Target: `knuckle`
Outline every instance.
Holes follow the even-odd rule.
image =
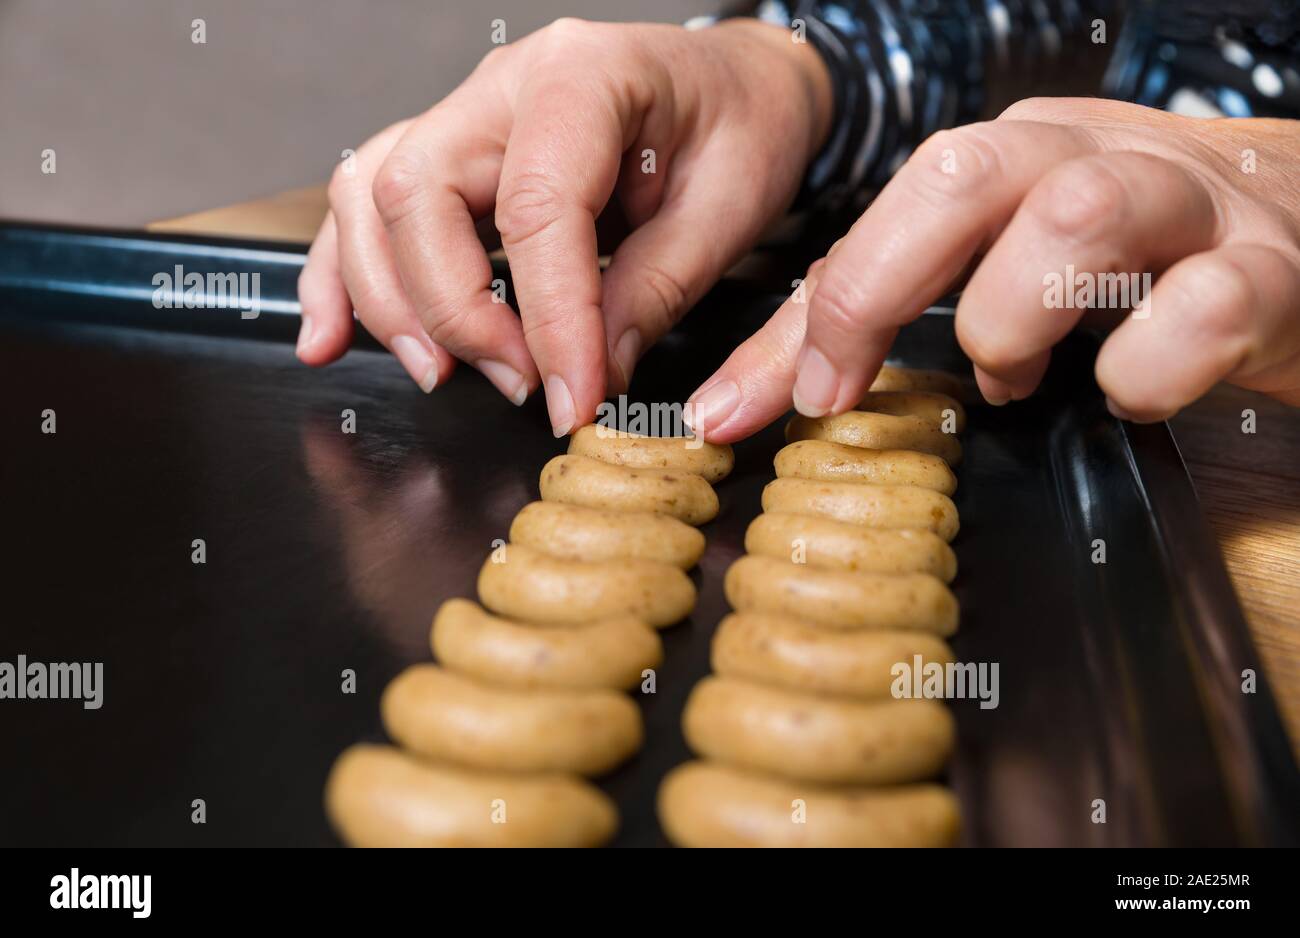
[[[495,224],[504,244],[516,244],[534,237],[552,223],[559,213],[561,201],[556,192],[553,184],[542,171],[530,170],[513,177],[509,182],[504,183],[498,195],[495,213]]]
[[[371,191],[374,204],[381,218],[387,226],[396,223],[409,212],[422,187],[422,167],[408,154],[394,151],[381,165],[374,178]]]
[[[563,48],[588,39],[596,28],[596,24],[576,17],[560,17],[550,23],[540,31],[540,35],[546,42]]]
[[[657,298],[657,304],[651,309],[646,311],[652,318],[652,325],[660,332],[666,332],[672,327],[681,311],[685,308],[688,300],[688,291],[678,278],[661,267],[652,263],[644,265],[643,276],[647,289]]]
[[[940,131],[930,136],[915,152],[908,162],[908,176],[917,193],[931,204],[943,206],[980,193],[998,176],[1002,162],[997,145],[983,123],[960,128]]]
[[[1026,202],[1026,210],[1037,225],[1048,234],[1071,240],[1099,239],[1122,224],[1127,197],[1124,181],[1101,159],[1082,159],[1069,162],[1052,172],[1032,190]]]
[[[512,46],[508,44],[495,46],[484,55],[480,61],[478,68],[481,69],[493,68],[499,65],[503,59],[510,55]]]
[[[1015,120],[1024,121],[1041,120],[1052,117],[1060,113],[1061,107],[1059,99],[1045,96],[1036,96],[1017,100],[1007,107],[998,115],[997,120]]]
[[[585,50],[599,45],[597,33],[601,30],[599,24],[573,17],[561,17],[548,24],[529,37],[534,54],[547,61],[569,57],[579,48]]]
[[[535,310],[530,316],[522,320],[522,328],[526,343],[532,348],[555,348],[567,343],[568,324],[561,308],[554,304],[548,304],[543,308]]]
[[[473,317],[470,304],[448,304],[433,308],[418,310],[419,317],[434,341],[449,348],[462,350],[474,348]]]
[[[837,336],[854,334],[860,325],[858,311],[862,307],[856,289],[843,275],[836,272],[837,268],[827,267],[817,285],[809,313],[810,327],[830,332]]]
[[[1250,275],[1230,257],[1210,255],[1188,264],[1175,278],[1177,308],[1170,313],[1178,316],[1182,329],[1192,335],[1215,341],[1228,341],[1244,336],[1243,324],[1256,301],[1256,291]]]

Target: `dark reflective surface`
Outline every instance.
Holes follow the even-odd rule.
[[[444,598],[473,594],[477,569],[520,507],[535,497],[539,469],[564,444],[551,438],[541,399],[514,409],[468,368],[426,398],[388,356],[356,350],[340,364],[316,373],[298,365],[288,344],[7,318],[0,333],[0,395],[4,414],[5,604],[0,660],[104,661],[105,706],[89,712],[73,701],[0,701],[0,739],[7,769],[0,781],[0,842],[8,844],[333,844],[321,807],[322,784],[334,756],[355,740],[382,738],[377,703],[385,682],[411,662],[429,659],[429,620]],[[1231,843],[1262,833],[1239,819],[1267,817],[1265,837],[1295,835],[1295,769],[1269,746],[1277,725],[1267,693],[1249,703],[1262,712],[1217,719],[1241,702],[1206,697],[1204,671],[1250,667],[1254,660],[1201,526],[1181,530],[1174,546],[1153,522],[1131,441],[1154,451],[1160,486],[1191,491],[1157,436],[1130,441],[1106,414],[1088,376],[1089,343],[1079,338],[1059,353],[1046,392],[1022,406],[972,408],[958,498],[964,528],[956,543],[963,622],[956,646],[963,659],[999,663],[1001,703],[995,711],[959,702],[960,747],[950,775],[964,803],[968,842],[982,844]],[[623,810],[619,844],[662,844],[652,805],[661,775],[688,756],[678,727],[683,700],[708,669],[708,643],[725,611],[721,575],[738,555],[782,439],[779,425],[737,447],[737,472],[719,487],[723,513],[705,529],[709,550],[695,573],[701,599],[692,619],[668,631],[657,695],[644,700],[648,746],[603,783]],[[775,304],[774,300],[731,286],[715,294],[641,365],[632,398],[653,402],[681,400]],[[904,333],[897,350],[905,363],[962,368],[947,316],[928,316]],[[1186,636],[1193,627],[1226,637],[1224,661],[1208,665]],[[1222,724],[1252,776],[1244,785],[1224,778]],[[1195,609],[1178,592],[1187,578],[1210,585]],[[1107,539],[1108,565],[1091,564],[1091,540]],[[46,407],[57,411],[57,434],[39,432]],[[358,693],[341,693],[342,670],[356,670]],[[195,798],[207,802],[206,826],[189,821]],[[1088,820],[1098,797],[1107,801],[1107,825]],[[191,563],[193,539],[206,540],[207,564]],[[356,414],[356,434],[341,431],[345,409]]]

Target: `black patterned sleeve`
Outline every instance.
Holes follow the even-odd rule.
[[[763,0],[738,11],[788,28],[819,50],[831,74],[835,112],[828,142],[809,166],[796,209],[822,212],[859,208],[884,184],[921,141],[935,131],[992,116],[1015,99],[1035,94],[1105,95],[1200,114],[1296,116],[1300,113],[1300,77],[1295,68],[1300,45],[1300,2],[1268,0],[1080,0]],[[719,16],[691,21],[695,27],[718,21]]]
[[[1116,4],[1065,0],[764,0],[746,13],[791,29],[797,37],[812,44],[821,54],[831,74],[836,109],[828,142],[810,165],[795,209],[834,210],[862,202],[883,184],[923,139],[937,130],[977,120],[997,97],[997,89],[1014,83],[1023,88],[1057,72],[1068,63],[1065,51],[1085,40],[1092,23]],[[718,18],[701,18],[690,24],[699,27]]]

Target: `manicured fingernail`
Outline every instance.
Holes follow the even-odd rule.
[[[478,361],[475,366],[507,399],[517,406],[522,405],[528,396],[527,383],[521,374],[509,365],[495,360],[484,359]]]
[[[635,328],[630,328],[623,333],[614,348],[613,357],[623,376],[625,385],[630,383],[632,373],[636,365],[641,348],[642,340],[639,331]]]
[[[296,354],[300,357],[310,346],[312,341],[313,327],[312,320],[304,316],[301,320],[300,333],[297,340],[296,347]]]
[[[802,415],[813,418],[824,416],[832,410],[839,388],[839,377],[830,361],[814,346],[805,345],[796,364],[797,376],[792,395],[796,410]]]
[[[698,436],[704,436],[709,429],[717,429],[727,421],[740,403],[741,395],[738,385],[733,381],[722,381],[706,387],[691,398],[689,420],[684,416],[684,420]]]
[[[572,429],[575,421],[575,414],[573,398],[565,381],[558,375],[551,375],[546,379],[545,386],[548,410],[555,438],[565,437]]]
[[[391,340],[392,351],[423,392],[430,393],[437,385],[438,377],[437,364],[431,352],[418,339],[405,335],[396,335]]]

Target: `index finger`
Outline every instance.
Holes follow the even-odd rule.
[[[612,95],[590,87],[590,69],[582,80],[558,70],[521,92],[503,163],[495,219],[511,268],[526,341],[543,381],[553,432],[558,437],[591,420],[605,393],[606,358],[595,220],[612,194],[618,175],[629,118]]]
[[[843,412],[859,401],[888,352],[897,328],[915,318],[946,292],[976,255],[983,252],[1008,222],[1024,196],[1037,180],[1063,161],[1100,148],[1081,128],[1019,121],[995,121],[938,133],[927,139],[847,234],[839,250],[829,259],[809,305],[806,337],[797,362],[793,401],[800,413],[814,417]]]

